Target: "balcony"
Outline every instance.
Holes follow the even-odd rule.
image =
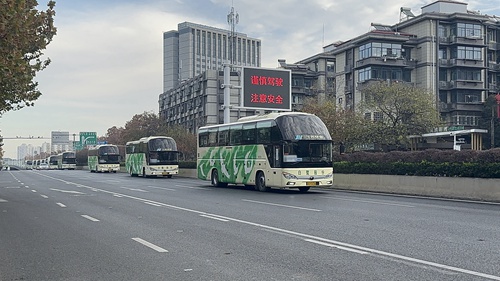
[[[439,66],[442,67],[468,67],[481,68],[485,68],[484,63],[484,61],[480,60],[460,59],[439,59]]]
[[[448,103],[440,102],[439,107],[440,112],[462,111],[472,111],[476,112],[483,111],[483,103]]]
[[[494,42],[489,42],[488,44],[488,48],[492,50],[500,50],[500,43]]]
[[[489,92],[492,93],[499,93],[500,91],[500,87],[497,87],[499,86],[495,83],[489,83],[488,88]]]
[[[388,56],[383,56],[381,57],[371,57],[360,60],[356,62],[356,68],[361,68],[367,66],[373,65],[390,66],[402,67],[411,68],[415,68],[416,66],[416,61],[412,59],[407,60],[407,59],[402,57]]]
[[[489,61],[488,64],[488,70],[491,71],[496,72],[500,72],[500,64],[493,61]]]
[[[485,90],[484,86],[482,81],[477,81],[461,80],[455,81],[451,80],[453,81],[439,81],[439,90],[456,90],[454,89],[461,90]]]
[[[440,37],[438,41],[442,44],[452,44],[450,45],[456,44],[460,45],[477,46],[485,46],[484,41],[482,37],[460,37],[454,35],[447,37]]]
[[[371,86],[375,84],[386,83],[384,84],[391,83],[399,83],[404,84],[408,86],[412,87],[416,86],[414,82],[408,82],[400,80],[386,79],[379,79],[373,78],[371,79],[366,80],[358,82],[357,81],[357,85],[356,90],[362,91],[362,90]]]

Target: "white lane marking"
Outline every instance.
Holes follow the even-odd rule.
[[[389,203],[378,201],[370,200],[366,200],[352,199],[340,197],[322,196],[324,198],[332,199],[336,200],[340,200],[356,202],[367,203],[374,204],[387,205],[394,206],[411,208],[415,208],[415,206],[411,205],[400,204],[394,203]]]
[[[97,219],[87,215],[81,215],[82,217],[94,222],[98,222],[101,221]]]
[[[342,250],[348,251],[360,254],[368,254],[368,252],[361,251],[347,247],[345,247],[330,243],[327,243],[310,239],[304,239],[305,241],[310,242],[321,245],[336,248]]]
[[[61,203],[55,203],[58,205],[63,208],[64,208],[66,207],[67,206]]]
[[[385,196],[389,195],[392,197],[414,198],[441,201],[461,202],[478,204],[493,205],[500,205],[500,202],[477,201],[473,200],[461,199],[448,198],[434,197],[420,196],[416,195],[396,194],[392,194],[394,193],[389,194],[381,192],[377,192],[369,191],[368,192],[364,191],[346,190],[342,190],[342,192],[353,193],[368,194],[373,195],[373,194]]]
[[[147,192],[145,193],[150,192],[145,190],[135,188],[121,187],[117,187],[120,188],[128,190],[134,191]]]
[[[147,186],[150,188],[159,189],[172,191],[176,191],[176,189],[167,188],[161,187],[151,186]]]
[[[86,194],[78,191],[63,190],[52,188],[50,188],[50,190],[64,193],[77,194]]]
[[[163,205],[155,204],[157,203],[147,202],[143,202],[146,204],[158,207],[161,207]]]
[[[30,190],[35,193],[38,191],[34,190]]]
[[[176,187],[180,187],[193,189],[200,190],[209,190],[211,189],[196,187],[184,185],[175,185]]]
[[[500,281],[500,276],[493,275],[479,272],[437,263],[405,256],[383,251],[342,242],[328,239],[307,234],[279,228],[243,220],[208,213],[201,211],[186,208],[163,203],[151,200],[123,194],[121,194],[123,197],[144,202],[150,202],[181,211],[185,211],[201,215],[207,215],[224,219],[264,229],[308,239],[316,240],[337,245],[368,252],[374,254],[412,262],[417,264],[421,264],[430,266],[441,269],[445,269],[450,271],[462,273],[494,280]],[[117,194],[115,192],[99,189],[100,192],[111,194]],[[45,175],[41,175],[55,180],[62,181],[64,182],[64,180]],[[94,187],[86,186],[86,188],[92,189]]]
[[[49,197],[45,195],[39,195],[42,197],[46,199]]]
[[[207,215],[201,215],[199,216],[203,217],[216,220],[224,222],[228,222],[230,220],[220,218],[218,217]]]
[[[0,203],[9,202],[7,200],[0,198]]]
[[[269,205],[274,206],[290,208],[304,210],[317,212],[321,212],[322,210],[317,209],[313,209],[301,207],[295,206],[287,205],[272,203],[264,202],[260,201],[256,201],[252,200],[242,199],[242,201],[253,203]]]
[[[144,240],[140,238],[133,238],[131,239],[146,246],[158,252],[168,252],[167,250],[160,247]]]

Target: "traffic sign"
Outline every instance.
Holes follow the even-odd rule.
[[[80,144],[82,147],[86,147],[90,145],[96,145],[97,143],[97,136],[96,132],[80,132]]]

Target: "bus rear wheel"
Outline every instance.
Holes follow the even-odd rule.
[[[263,192],[269,191],[269,189],[266,185],[266,181],[264,173],[262,171],[258,171],[260,172],[257,172],[256,177],[255,184],[256,182],[256,190]]]
[[[211,182],[213,186],[220,187],[226,187],[227,185],[227,183],[220,182],[218,174],[218,170],[217,169],[213,169],[211,175]]]
[[[134,168],[130,167],[129,173],[131,177],[134,177],[138,175],[136,173],[135,175],[132,171],[134,170],[132,169]]]

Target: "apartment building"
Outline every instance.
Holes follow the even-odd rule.
[[[375,81],[396,81],[403,82],[427,89],[433,93],[436,99],[436,104],[447,126],[465,129],[477,128],[483,111],[483,105],[489,94],[499,93],[500,77],[500,18],[469,11],[465,2],[439,0],[423,7],[420,15],[416,16],[408,9],[401,8],[401,13],[407,16],[398,23],[393,25],[372,24],[373,30],[345,42],[338,42],[326,47],[336,59],[336,81],[337,87],[336,98],[339,105],[345,108],[353,109],[362,98],[360,89]]]

